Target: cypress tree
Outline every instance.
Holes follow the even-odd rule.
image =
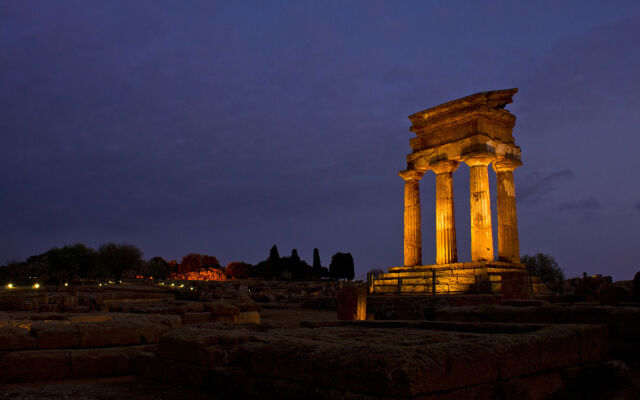
[[[300,262],[300,258],[297,252],[297,249],[293,249],[291,254],[291,258],[293,262],[294,263],[298,263]]]
[[[316,248],[314,248],[313,255],[313,268],[314,272],[320,271],[321,267],[322,268],[319,254],[319,250]]]
[[[280,258],[278,250],[276,245],[274,244],[270,251],[269,260],[270,261],[275,262],[279,261]]]

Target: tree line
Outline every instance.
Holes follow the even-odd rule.
[[[222,266],[216,257],[203,254],[190,253],[184,256],[179,263],[175,261],[167,261],[158,256],[144,261],[142,252],[136,245],[108,243],[94,249],[81,243],[60,247],[55,247],[43,253],[29,257],[23,261],[14,261],[0,267],[0,282],[22,284],[37,282],[48,284],[59,284],[75,281],[119,281],[126,277],[152,277],[156,279],[166,279],[204,270],[218,270],[230,279],[256,278],[261,279],[292,280],[323,279],[345,279],[352,280],[354,276],[354,267],[353,258],[350,253],[335,253],[328,268],[321,265],[318,248],[314,249],[312,265],[301,259],[294,248],[289,256],[281,257],[275,244],[266,259],[254,265],[236,261],[229,263],[226,267]]]

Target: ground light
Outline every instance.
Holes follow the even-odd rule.
[[[34,289],[39,289],[40,286],[39,283],[35,283],[33,286]]]
[[[9,289],[12,289],[14,287],[12,283],[9,283],[5,286]]]

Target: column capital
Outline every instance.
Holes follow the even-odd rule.
[[[522,163],[520,160],[508,159],[500,159],[493,163],[492,166],[495,172],[507,172],[515,170],[518,167],[522,165]]]
[[[452,173],[458,169],[459,163],[458,161],[448,160],[439,160],[429,164],[429,169],[433,171],[437,175],[444,173]]]
[[[491,163],[494,162],[495,158],[489,155],[473,155],[468,157],[463,160],[469,167],[480,166],[487,166]]]
[[[414,180],[419,181],[422,177],[424,174],[424,172],[409,169],[407,170],[403,170],[398,173],[401,178],[406,181],[412,181]]]

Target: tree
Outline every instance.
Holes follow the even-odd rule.
[[[54,247],[44,254],[44,257],[31,257],[32,262],[36,263],[44,260],[45,264],[47,264],[49,269],[49,275],[53,278],[60,284],[71,280],[75,277],[88,278],[95,268],[96,260],[96,251],[88,247],[81,243],[77,243],[73,245],[68,245],[61,248]]]
[[[137,247],[130,244],[121,244],[109,243],[100,246],[97,256],[97,265],[103,278],[106,276],[114,277],[117,280],[121,280],[124,270],[138,270],[142,264],[142,251]]]
[[[276,245],[274,244],[271,249],[270,252],[270,254],[268,260],[272,262],[276,262],[279,261],[280,258],[278,250]]]
[[[8,283],[19,284],[29,284],[33,271],[31,266],[28,262],[13,260],[9,260],[6,265],[0,267],[0,284],[4,285]]]
[[[300,258],[298,254],[297,249],[292,249],[291,258],[293,262],[300,262]]]
[[[313,253],[313,262],[312,267],[316,276],[320,276],[318,274],[322,267],[318,248],[314,248]]]
[[[152,277],[156,279],[166,279],[170,272],[169,264],[161,257],[154,257],[146,262],[144,268],[144,275],[148,277]]]
[[[331,262],[329,267],[329,271],[332,278],[337,279],[345,279],[352,280],[355,276],[353,256],[349,253],[344,253],[338,252],[332,256]]]
[[[231,279],[246,279],[250,277],[251,271],[251,265],[243,262],[232,262],[227,265],[225,270],[227,277]]]
[[[178,267],[178,274],[184,274],[190,272],[198,271],[209,268],[221,268],[220,264],[216,257],[202,254],[191,253],[183,257]]]
[[[521,256],[521,262],[525,264],[527,269],[532,276],[540,277],[541,281],[547,285],[551,289],[557,289],[561,290],[562,286],[562,281],[564,278],[564,274],[562,269],[554,258],[548,254],[538,253],[532,256],[527,255]]]

